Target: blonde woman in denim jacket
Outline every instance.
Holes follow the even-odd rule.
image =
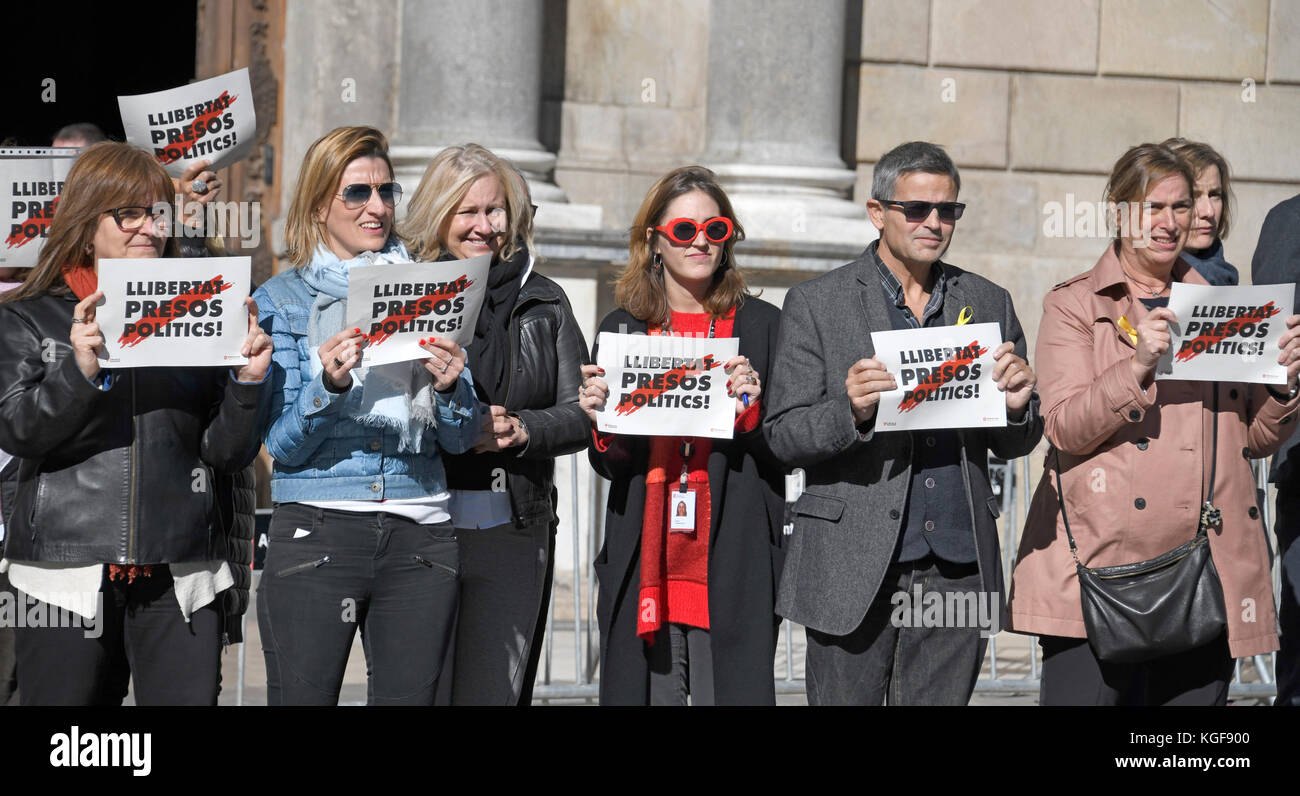
[[[456,616],[459,569],[458,547],[447,509],[449,499],[440,451],[463,452],[475,443],[481,422],[463,349],[448,339],[430,339],[425,360],[367,368],[361,331],[345,327],[348,274],[352,268],[411,259],[392,233],[394,208],[402,193],[393,178],[384,134],[369,127],[343,127],[322,137],[307,151],[285,229],[294,268],[269,280],[255,293],[264,326],[278,346],[272,374],[275,397],[264,443],[274,460],[271,498],[277,503],[269,531],[270,546],[258,597],[259,624],[267,662],[268,704],[336,704],[355,629],[360,628],[367,660],[370,704],[432,704]]]

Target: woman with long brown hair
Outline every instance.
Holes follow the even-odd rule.
[[[105,258],[157,258],[174,245],[158,222],[173,192],[170,178],[148,153],[125,144],[104,142],[88,148],[71,169],[39,260],[23,285],[0,300],[0,447],[20,458],[17,494],[7,529],[5,553],[12,585],[51,615],[57,608],[82,618],[59,627],[20,627],[16,639],[22,704],[114,704],[121,700],[122,673],[129,663],[137,704],[216,704],[222,616],[216,594],[234,583],[227,563],[225,531],[216,514],[212,489],[194,489],[194,472],[235,473],[250,463],[258,448],[257,431],[266,408],[264,381],[272,359],[270,339],[258,328],[256,306],[249,300],[249,333],[242,350],[249,363],[239,368],[142,368],[104,371],[95,352],[104,342],[96,321],[98,260]]]
[[[729,390],[735,397],[735,426],[733,439],[596,434],[589,458],[599,473],[611,481],[604,545],[595,562],[599,585],[598,616],[601,640],[601,704],[683,704],[774,704],[773,661],[778,623],[773,608],[782,557],[782,470],[761,434],[762,378],[776,347],[779,310],[751,295],[735,260],[734,246],[745,234],[713,172],[693,165],[671,171],[649,189],[630,231],[630,260],[616,284],[617,308],[602,321],[600,331],[739,338],[739,355],[725,363]],[[610,390],[596,365],[585,366],[581,404],[593,423]],[[688,523],[674,522],[671,494],[681,483],[694,495],[695,510]],[[693,527],[683,532],[668,530],[683,523]]]

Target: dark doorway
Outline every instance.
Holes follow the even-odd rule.
[[[6,112],[0,127],[0,141],[7,146],[49,146],[57,129],[74,122],[94,122],[113,140],[123,140],[123,131],[116,96],[157,91],[189,83],[195,76],[197,0],[182,0],[163,4],[164,13],[146,12],[144,6],[129,8],[111,4],[50,4],[39,7],[48,19],[39,36],[34,33],[8,36],[3,57],[5,78]]]

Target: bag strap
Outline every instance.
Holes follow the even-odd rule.
[[[1214,487],[1217,472],[1218,393],[1220,384],[1213,382],[1212,415],[1212,452],[1209,488],[1204,509],[1216,511],[1213,506]],[[1077,545],[1070,530],[1064,502],[1064,494],[1061,479],[1061,467],[1058,450],[1053,444],[1052,453],[1055,463],[1055,476],[1062,519],[1072,555],[1077,565],[1083,567],[1077,555]],[[1197,536],[1206,534],[1205,524],[1198,520]]]

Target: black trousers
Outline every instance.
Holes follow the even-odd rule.
[[[1098,661],[1085,639],[1042,636],[1039,641],[1043,656],[1043,665],[1039,703],[1044,706],[1067,705],[1123,706],[1176,705],[1220,706],[1226,703],[1234,666],[1225,634],[1217,640],[1199,648],[1138,664],[1118,664]]]
[[[361,630],[368,671],[369,704],[432,705],[454,627],[459,587],[459,549],[451,525],[423,525],[393,514],[335,511],[293,503],[277,505],[268,531],[269,548],[258,592],[259,627],[266,659],[269,705],[336,705],[356,630]]]
[[[0,623],[0,707],[18,702],[16,695],[17,689],[15,641],[15,627],[6,623]],[[7,573],[0,573],[0,600],[16,601],[15,593],[9,583]]]
[[[175,594],[172,577],[166,566],[154,565],[152,577],[136,579],[134,583],[103,580],[103,603],[96,620],[75,626],[53,627],[18,627],[16,634],[17,666],[22,678],[21,705],[110,706],[121,705],[129,677],[134,684],[136,705],[215,705],[217,701],[222,622],[217,600],[193,613],[189,623],[184,622]]]
[[[1300,544],[1295,543],[1300,534],[1300,475],[1293,475],[1294,468],[1288,463],[1278,482],[1278,497],[1276,505],[1275,533],[1278,541],[1281,576],[1279,619],[1281,630],[1280,648],[1276,661],[1277,698],[1275,705],[1300,707]]]
[[[530,705],[541,650],[553,578],[555,526],[545,519],[519,529],[512,522],[491,528],[457,529],[461,564],[461,589],[454,651],[448,656],[454,660],[450,700],[453,705]]]

